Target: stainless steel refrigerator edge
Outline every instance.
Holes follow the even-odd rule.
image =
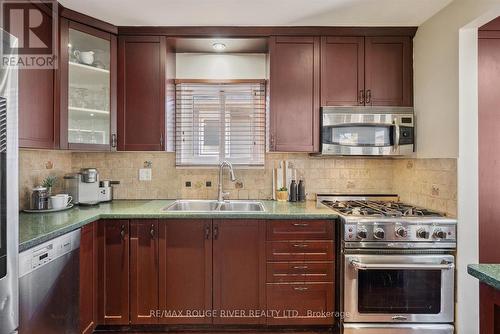
[[[17,70],[12,68],[0,68],[0,148],[1,152],[0,197],[0,222],[1,226],[0,233],[0,274],[0,334],[16,332],[18,325],[18,197],[18,137],[17,133],[18,123],[18,81]],[[18,42],[14,38],[0,29],[3,46]]]

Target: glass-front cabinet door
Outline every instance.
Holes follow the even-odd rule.
[[[67,70],[67,89],[61,97],[64,101],[60,104],[68,108],[62,108],[61,119],[64,131],[61,135],[61,147],[72,149],[83,149],[110,150],[116,148],[116,99],[115,95],[116,79],[116,36],[75,22],[67,21],[67,34],[60,38],[66,51],[61,55],[64,59]],[[63,38],[68,40],[63,42]]]

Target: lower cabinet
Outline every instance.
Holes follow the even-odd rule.
[[[254,311],[266,310],[265,289],[265,277],[266,273],[265,260],[265,222],[256,220],[213,220],[213,296],[214,308],[218,313],[214,320],[214,324],[265,324],[266,319]]]
[[[130,272],[129,276],[130,292],[130,324],[153,324],[157,322],[157,317],[155,317],[155,312],[159,307],[159,255],[158,251],[159,239],[158,220],[130,220]]]
[[[300,240],[282,236],[276,227],[284,224],[278,222],[245,219],[219,220],[196,219],[138,220],[104,220],[97,223],[94,231],[82,236],[82,242],[91,250],[92,232],[96,235],[95,248],[97,255],[97,265],[93,265],[90,256],[81,264],[87,268],[96,268],[97,272],[81,272],[90,283],[90,276],[98,277],[96,302],[85,298],[86,309],[92,309],[91,304],[97,302],[97,323],[105,325],[145,325],[150,324],[173,325],[333,325],[334,297],[334,246],[332,229],[317,229],[329,222],[295,222],[286,228],[295,236],[300,236]],[[96,316],[89,312],[85,319],[86,328],[94,329]],[[316,239],[306,240],[314,235]]]
[[[159,309],[163,310],[158,315],[160,324],[212,324],[211,314],[204,312],[212,309],[212,220],[199,220],[162,220],[159,224],[160,229],[159,236],[159,256],[160,262],[159,269]]]
[[[97,236],[98,250],[98,323],[106,325],[129,325],[129,220],[101,220],[98,224],[98,232]]]
[[[96,222],[83,226],[81,230],[80,249],[80,292],[79,296],[80,322],[80,333],[84,334],[88,334],[92,333],[96,325],[97,317],[97,259],[96,253],[97,251],[96,234]]]
[[[480,334],[500,334],[500,291],[484,283],[480,283]]]
[[[267,284],[267,308],[276,314],[272,317],[268,317],[268,324],[281,325],[333,325],[334,302],[333,283],[301,283],[297,282],[290,284]]]

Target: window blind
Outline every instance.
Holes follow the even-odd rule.
[[[263,166],[265,153],[265,121],[266,117],[265,98],[265,83],[177,83],[176,88],[176,166],[205,166],[216,165],[225,160],[237,165],[256,166]]]

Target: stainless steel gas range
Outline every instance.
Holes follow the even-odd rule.
[[[338,212],[341,220],[341,266],[342,274],[341,309],[344,313],[344,334],[404,334],[408,333],[443,334],[452,334],[454,330],[454,298],[456,231],[456,221],[436,212],[398,202],[398,195],[317,195],[318,204],[325,205]]]

